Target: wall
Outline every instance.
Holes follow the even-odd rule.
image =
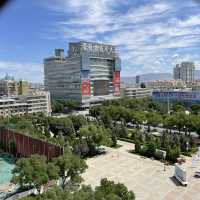
[[[64,154],[64,150],[63,148],[53,144],[51,144],[42,140],[33,138],[29,136],[24,135],[20,133],[15,132],[8,129],[1,128],[0,131],[0,143],[2,147],[6,152],[14,154],[12,146],[12,143],[16,144],[15,145],[15,154],[18,156],[27,157],[33,154],[37,154],[46,156],[48,160],[54,157],[57,157]]]

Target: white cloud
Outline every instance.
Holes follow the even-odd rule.
[[[17,79],[24,79],[29,81],[29,80],[33,82],[41,82],[42,79],[43,81],[43,66],[39,64],[27,63],[21,63],[4,61],[0,61],[0,76],[1,78],[5,76],[8,72],[8,74],[13,76]]]
[[[160,1],[156,0],[152,0],[145,4],[136,5],[133,1],[109,0],[97,0],[93,1],[89,0],[51,0],[53,6],[47,6],[52,10],[62,15],[62,20],[57,21],[54,28],[58,30],[57,35],[62,35],[62,37],[68,40],[72,40],[74,39],[81,40],[98,41],[110,43],[118,46],[119,52],[123,60],[123,64],[128,68],[141,73],[145,72],[160,71],[171,71],[173,62],[174,62],[173,56],[177,51],[182,57],[189,58],[185,55],[190,55],[190,59],[200,60],[200,56],[195,56],[190,50],[190,48],[196,48],[200,43],[200,15],[195,12],[190,10],[198,7],[199,6],[191,1],[181,0],[174,1],[172,0],[164,0]],[[120,9],[125,5],[126,9]]]

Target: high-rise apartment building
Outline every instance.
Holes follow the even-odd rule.
[[[179,79],[187,83],[192,82],[194,82],[194,76],[195,70],[195,66],[193,62],[182,62],[181,64],[177,64],[174,69],[174,79]]]
[[[54,56],[44,59],[44,75],[45,89],[50,91],[52,99],[63,99],[67,100],[71,99],[76,100],[81,103],[82,106],[88,106],[105,100],[112,99],[120,97],[120,79],[121,61],[117,54],[114,46],[110,45],[96,43],[86,42],[82,42],[75,43],[70,43],[67,57],[64,56],[64,49],[56,49]]]

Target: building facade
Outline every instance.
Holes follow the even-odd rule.
[[[138,74],[136,77],[136,83],[137,85],[140,84],[140,76]]]
[[[5,117],[16,115],[21,116],[27,114],[39,113],[43,113],[50,116],[51,112],[51,111],[50,93],[46,92],[42,91],[44,92],[40,92],[33,94],[32,94],[25,96],[20,96],[4,97],[0,98],[0,116]]]
[[[130,87],[126,87],[122,88],[121,86],[121,96],[122,98],[126,97],[135,98],[143,98],[150,97],[152,94],[152,90],[148,88],[144,88]]]
[[[175,91],[171,90],[172,91],[153,91],[152,96],[153,100],[164,102],[175,101],[181,102],[185,103],[189,105],[196,104],[200,104],[200,91],[184,90],[179,90]]]
[[[75,100],[79,102],[84,106],[88,106],[105,100],[112,99],[120,97],[120,82],[121,60],[117,54],[114,46],[110,45],[96,43],[84,42],[80,42],[76,43],[70,43],[67,57],[64,56],[64,50],[60,49],[55,49],[55,56],[44,59],[44,75],[45,89],[51,92],[51,97],[54,99]]]
[[[184,81],[177,79],[179,80],[162,80],[152,81],[145,83],[146,87],[152,89],[168,90],[177,89],[182,89],[186,88],[186,83]]]
[[[30,84],[31,85],[28,81],[24,80],[19,80],[18,83],[18,95],[28,95],[30,92],[30,86],[31,88]]]
[[[0,80],[0,96],[9,96],[24,95],[28,95],[29,93],[30,87],[30,83],[29,85],[28,81],[22,80],[16,81],[12,76],[11,78],[7,76],[5,78]]]
[[[193,62],[182,62],[181,64],[177,64],[174,69],[174,74],[173,72],[174,78],[175,80],[179,79],[187,83],[192,82],[194,82],[195,78],[194,79],[195,70],[195,66]]]

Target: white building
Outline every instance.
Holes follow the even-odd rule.
[[[0,98],[0,116],[6,117],[7,116],[16,115],[20,116],[25,114],[42,113],[49,115],[51,114],[51,110],[50,93],[48,92],[41,91],[36,93],[35,93],[25,96],[20,96],[6,97]]]
[[[157,81],[152,81],[145,83],[146,87],[152,89],[168,90],[177,89],[182,89],[186,88],[186,85],[184,81],[180,80],[155,80]]]
[[[144,88],[130,87],[124,87],[126,88],[121,88],[121,97],[139,98],[141,98],[150,97],[152,94],[152,90],[148,88]]]
[[[192,82],[194,82],[194,78],[195,66],[193,62],[183,62],[180,64],[178,64],[175,66],[173,76],[174,74],[174,79],[179,79],[187,83]]]

